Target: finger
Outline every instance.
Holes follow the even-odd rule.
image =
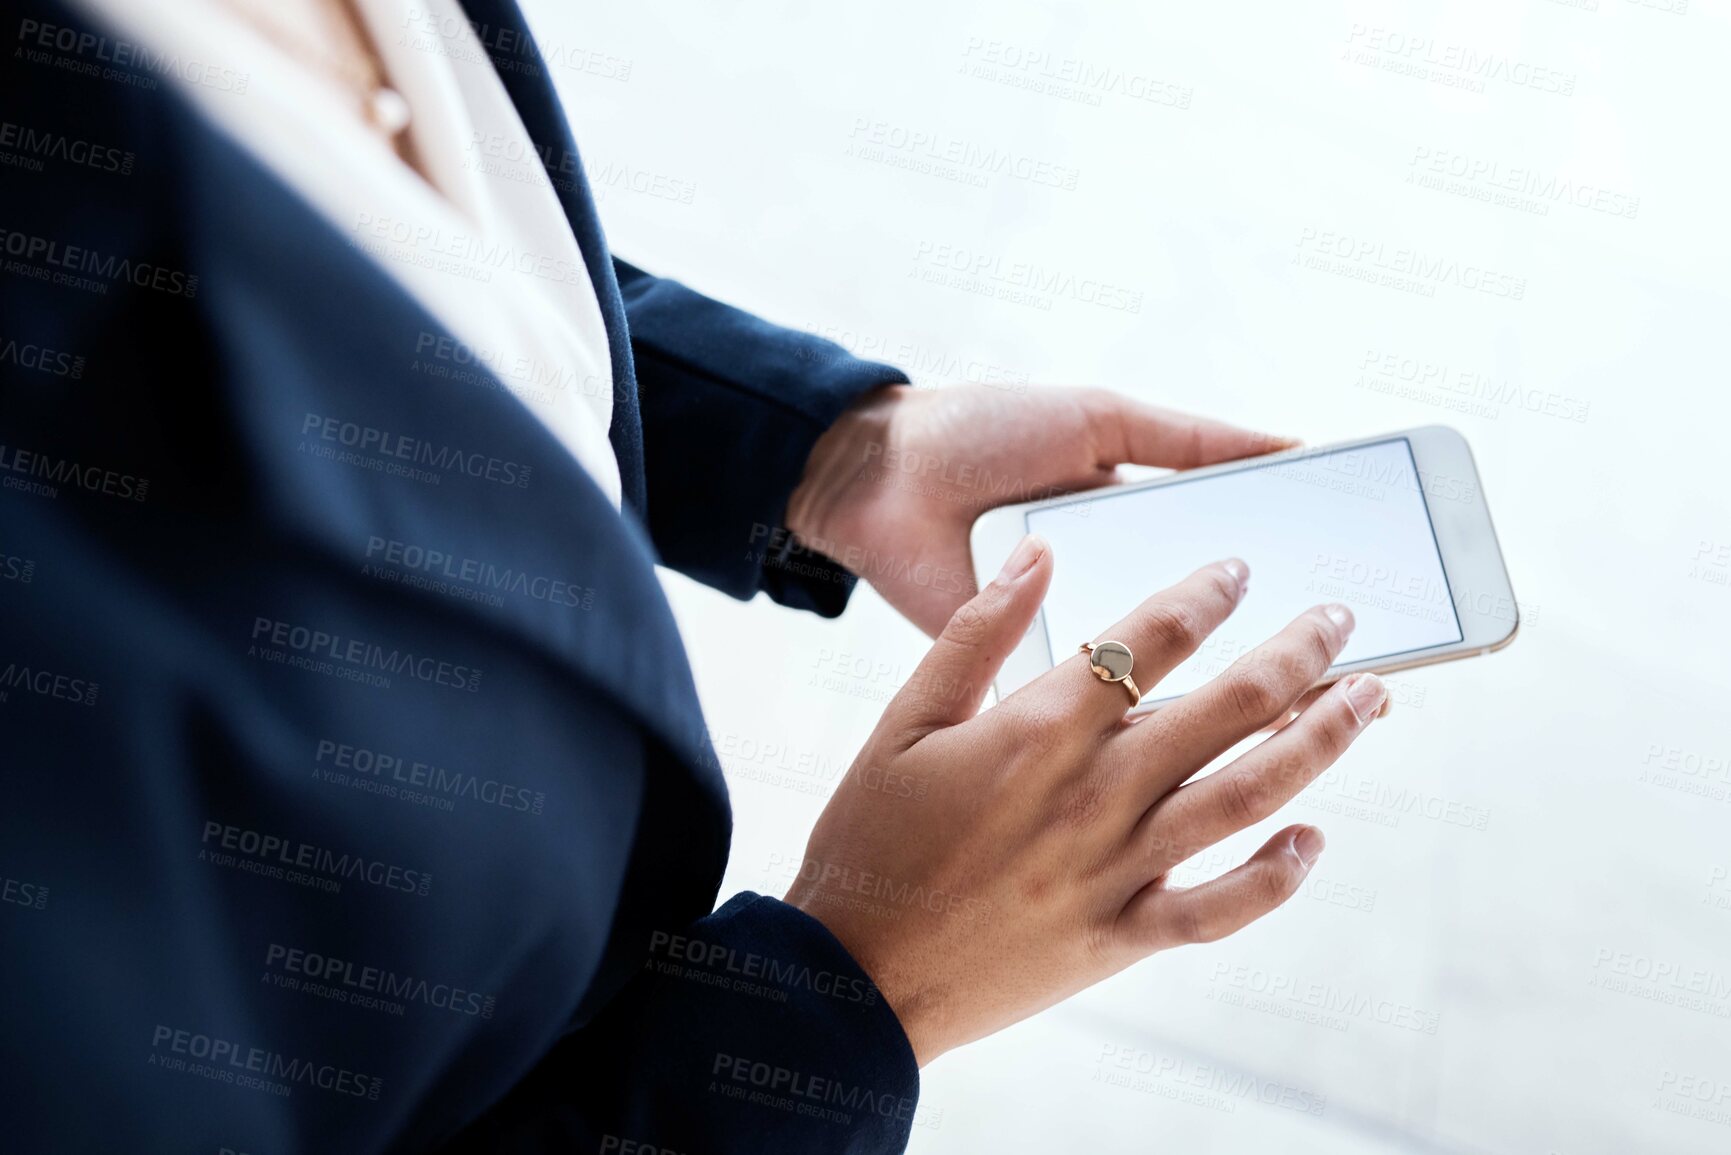
[[[1265,728],[1265,732],[1276,732],[1292,722],[1325,693],[1333,683],[1326,685],[1318,686],[1304,693],[1282,719]],[[1393,708],[1392,696],[1386,699],[1376,717],[1387,717]]]
[[[1298,889],[1326,845],[1322,832],[1308,825],[1294,825],[1275,834],[1249,860],[1220,877],[1189,888],[1173,890],[1152,884],[1135,895],[1120,917],[1120,925],[1133,942],[1150,951],[1185,944],[1217,941],[1239,930],[1285,903]]]
[[[1148,695],[1158,682],[1195,651],[1238,605],[1248,578],[1248,567],[1240,559],[1230,559],[1201,568],[1178,584],[1148,598],[1135,611],[1095,639],[1077,639],[1096,643],[1111,640],[1124,644],[1132,653],[1131,679],[1142,695]],[[1055,705],[1083,725],[1098,728],[1121,725],[1133,701],[1122,685],[1105,683],[1092,672],[1090,655],[1078,652],[1059,662],[1055,669],[1013,697],[1038,695],[1049,710]]]
[[[1270,640],[1239,658],[1221,675],[1155,713],[1148,721],[1129,730],[1124,738],[1142,764],[1166,767],[1163,773],[1151,773],[1146,782],[1148,803],[1153,803],[1237,743],[1287,717],[1298,699],[1321,679],[1349,639],[1354,623],[1350,610],[1341,605],[1325,605],[1306,611]]]
[[[1276,732],[1283,728],[1296,718],[1326,692],[1329,686],[1316,686],[1302,694],[1283,715],[1265,727],[1262,732],[1266,734]]]
[[[1102,389],[1083,390],[1080,399],[1089,418],[1101,467],[1124,463],[1183,469],[1274,452],[1301,444],[1297,439],[1250,431],[1227,424],[1145,404]]]
[[[1028,535],[1018,544],[995,579],[953,614],[930,650],[884,713],[884,723],[900,731],[904,748],[931,731],[965,721],[977,712],[984,696],[1006,658],[1030,628],[1053,574],[1051,552],[1043,537]]]
[[[1218,771],[1176,790],[1150,809],[1137,832],[1156,871],[1182,860],[1173,857],[1174,847],[1190,855],[1270,816],[1332,764],[1377,716],[1387,696],[1386,686],[1373,674],[1355,674],[1337,684],[1286,728]]]

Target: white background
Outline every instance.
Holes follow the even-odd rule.
[[[1309,890],[1263,924],[1220,944],[1172,952],[926,1070],[915,1152],[1651,1152],[1731,1149],[1731,725],[1731,513],[1727,501],[1725,126],[1731,41],[1724,0],[1690,0],[1686,12],[1618,0],[1585,9],[1542,0],[1415,4],[574,4],[532,0],[532,18],[556,54],[601,53],[629,67],[557,69],[616,252],[782,322],[831,331],[933,385],[949,379],[1096,384],[1321,443],[1444,420],[1473,442],[1526,621],[1507,652],[1397,677],[1397,709],[1278,821],[1314,820],[1330,838]],[[837,623],[728,599],[668,578],[734,794],[738,828],[728,886],[778,890],[824,799],[925,643],[866,589]],[[1040,309],[921,280],[939,246],[1068,272],[1140,294],[1135,313],[1056,296]],[[849,154],[857,124],[877,121],[977,150],[1006,149],[1076,178],[1071,189],[995,174],[982,187]],[[1428,297],[1303,264],[1330,232],[1356,254],[1410,250],[1521,281],[1520,301],[1442,283]],[[1529,196],[1546,214],[1482,200],[1484,180],[1426,188],[1424,157],[1573,182],[1634,217]],[[1086,102],[1010,86],[1043,70],[999,65],[997,80],[968,74],[996,45],[1154,84],[1166,103],[1124,96],[1122,80],[1076,85]],[[1389,33],[1430,41],[1432,58],[1491,57],[1505,76],[1573,87],[1568,95],[1493,77],[1477,92],[1397,73]],[[1339,1021],[1305,1022],[1282,993],[1263,1011],[1255,991],[1322,991]],[[1264,828],[1198,865],[1214,873],[1269,831]],[[1499,391],[1501,404],[1461,398],[1462,373]],[[1342,266],[1376,276],[1374,254]]]

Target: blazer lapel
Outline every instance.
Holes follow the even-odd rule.
[[[612,261],[574,140],[549,77],[548,68],[514,0],[460,0],[544,163],[554,170],[554,188],[576,235],[604,317],[611,347],[615,400],[610,437],[619,464],[625,504],[642,519],[646,516],[641,421],[626,316]]]
[[[676,624],[654,575],[654,549],[636,518],[620,516],[580,466],[518,400],[481,367],[459,378],[434,375],[419,351],[447,333],[406,291],[272,174],[174,98],[168,104],[186,118],[190,168],[201,176],[185,188],[189,259],[200,274],[199,298],[218,346],[214,374],[263,505],[266,531],[287,534],[363,580],[386,580],[446,611],[477,614],[610,694],[662,739],[725,807],[725,791],[705,730]],[[617,289],[603,257],[614,365],[630,365]],[[580,237],[593,268],[595,245]]]

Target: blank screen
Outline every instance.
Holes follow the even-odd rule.
[[[1240,556],[1251,568],[1247,595],[1233,614],[1197,652],[1154,688],[1140,684],[1150,702],[1176,697],[1206,682],[1311,606],[1336,601],[1351,607],[1357,627],[1336,664],[1349,664],[1459,642],[1462,635],[1409,442],[1395,439],[1033,511],[1027,517],[1028,529],[1048,539],[1054,552],[1055,574],[1043,611],[1055,663],[1100,638],[1146,598],[1211,562]]]

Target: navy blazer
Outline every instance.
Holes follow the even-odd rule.
[[[820,923],[774,899],[745,893],[714,909],[731,831],[728,801],[675,626],[653,572],[660,561],[743,599],[761,589],[788,605],[838,614],[852,581],[837,569],[785,561],[784,506],[816,438],[858,394],[904,377],[611,260],[580,171],[556,181],[610,334],[623,517],[543,426],[367,255],[189,106],[164,68],[243,94],[244,78],[212,62],[157,60],[52,0],[19,13],[0,94],[0,734],[0,986],[6,993],[0,1129],[7,1150],[237,1152],[877,1152],[903,1149],[917,1096],[918,1069],[897,1019],[859,967]],[[543,157],[576,155],[542,62],[511,0],[465,0],[468,13]]]

